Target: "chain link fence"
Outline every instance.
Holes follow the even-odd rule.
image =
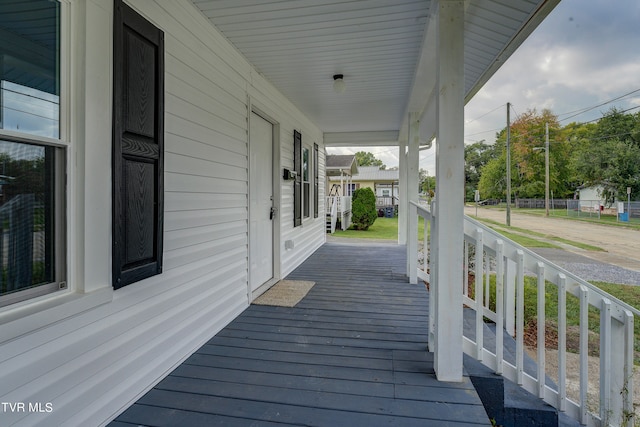
[[[601,219],[603,217],[609,218],[614,217],[619,221],[624,222],[629,221],[640,222],[640,201],[622,202],[616,202],[612,204],[607,204],[600,200],[559,199],[551,199],[548,205],[555,216],[560,216],[564,214],[570,217],[585,217]],[[515,199],[515,207],[525,209],[545,209],[545,199]]]

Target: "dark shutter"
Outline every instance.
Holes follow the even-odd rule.
[[[318,218],[319,212],[319,166],[318,161],[319,153],[318,155],[319,149],[318,144],[314,143],[313,159],[314,179],[314,218]]]
[[[113,123],[113,251],[113,288],[118,288],[162,272],[163,220],[163,180],[164,52],[163,33],[120,0],[114,1],[114,100]]]
[[[298,226],[302,224],[301,200],[302,178],[302,150],[301,133],[295,130],[294,131],[294,168],[296,175],[294,182],[294,227]]]

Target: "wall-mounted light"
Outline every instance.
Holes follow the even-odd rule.
[[[339,94],[344,92],[346,87],[343,74],[337,74],[333,75],[334,82],[333,87],[334,92],[339,93]]]

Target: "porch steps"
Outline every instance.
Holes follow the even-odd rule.
[[[492,370],[465,353],[464,358],[464,367],[479,395],[490,419],[494,420],[496,425],[505,427],[538,426],[580,427],[579,423],[511,381],[497,374]],[[475,340],[475,310],[465,307],[464,314],[464,335]],[[513,338],[504,331],[504,348],[505,360],[515,364],[516,343]],[[484,336],[485,348],[495,352],[495,324],[484,324]],[[536,371],[536,362],[525,354],[525,372],[533,375]],[[547,384],[555,388],[555,383],[547,376]]]

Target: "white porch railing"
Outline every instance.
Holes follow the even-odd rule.
[[[335,232],[338,215],[338,196],[327,196],[326,199],[326,212],[328,212],[328,216],[327,221],[326,230],[332,234]]]
[[[351,225],[351,218],[352,200],[351,196],[326,196],[326,211],[330,216],[330,226],[327,219],[327,230],[331,233],[335,232],[337,220],[340,218],[341,228],[343,231],[348,229]]]
[[[475,310],[475,333],[466,333],[463,339],[463,351],[515,383],[587,426],[634,426],[633,385],[634,357],[634,315],[640,315],[640,311],[621,301],[478,222],[464,216],[465,279],[472,273],[476,281],[469,286],[467,278],[461,286],[463,304]],[[567,299],[577,297],[579,309],[579,396],[567,395]],[[537,290],[537,327],[536,334],[537,348],[537,368],[525,371],[524,324],[524,301],[525,275],[534,276]],[[545,286],[550,283],[557,287],[558,372],[548,372],[545,361],[545,335],[546,327]],[[588,402],[589,380],[589,357],[588,352],[589,310],[598,312],[599,324],[599,402]],[[434,211],[412,202],[409,214],[421,216],[430,223],[431,230],[437,230],[437,219],[430,213]],[[424,269],[418,269],[418,277],[428,282],[430,269],[437,268],[428,262],[429,235],[425,224],[424,249]],[[486,334],[485,317],[495,323],[495,345],[487,345],[484,339]],[[505,358],[504,330],[515,339],[515,355]],[[429,341],[434,343],[435,325],[430,317]],[[410,260],[409,268],[417,268],[417,256],[415,261]],[[437,283],[430,283],[431,292],[437,292]]]

